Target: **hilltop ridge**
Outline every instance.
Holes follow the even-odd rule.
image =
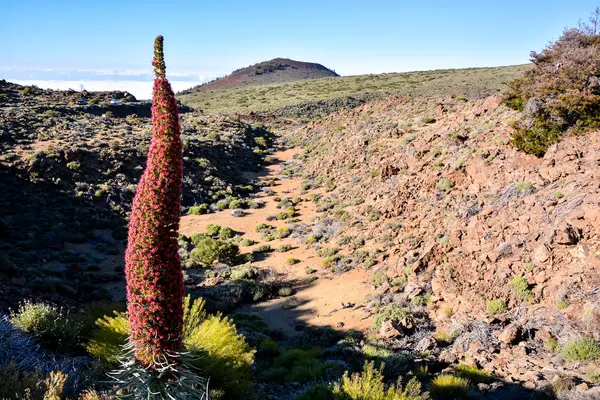
[[[262,62],[243,68],[238,69],[226,76],[181,92],[180,94],[190,94],[199,91],[213,90],[242,87],[274,83],[291,82],[328,77],[338,77],[339,75],[334,71],[322,65],[317,63],[297,61],[286,58],[275,58],[271,60]]]

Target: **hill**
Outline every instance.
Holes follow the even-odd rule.
[[[202,90],[193,89],[179,95],[178,99],[184,104],[202,110],[207,113],[239,113],[258,112],[286,107],[294,107],[317,102],[336,103],[343,99],[368,99],[393,95],[430,96],[442,96],[453,95],[476,99],[495,94],[506,88],[507,82],[521,74],[530,65],[517,65],[491,68],[476,68],[362,75],[342,77],[329,77],[292,82],[268,83],[243,87],[219,88],[204,86]],[[320,103],[319,107],[328,106]]]
[[[271,60],[255,64],[248,67],[239,69],[226,76],[182,92],[180,94],[189,94],[201,91],[225,89],[286,82],[290,82],[328,77],[337,77],[339,76],[335,71],[331,70],[320,64],[314,63],[297,61],[285,58],[276,58]]]

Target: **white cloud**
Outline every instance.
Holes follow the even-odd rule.
[[[4,79],[14,82],[18,80],[58,81],[62,80],[67,81],[131,81],[150,82],[154,80],[154,75],[151,69],[137,70],[123,70],[119,71],[115,70],[99,69],[83,69],[73,70],[44,68],[22,68],[0,67],[0,79]],[[208,81],[225,74],[219,72],[173,71],[168,71],[167,76],[171,82],[180,81],[188,82],[193,81],[200,83]]]
[[[13,82],[23,85],[34,85],[41,88],[48,89],[52,89],[65,90],[70,89],[79,90],[81,84],[87,91],[110,91],[117,90],[130,92],[138,99],[150,99],[152,94],[153,81],[109,80],[10,80]],[[175,92],[190,88],[201,83],[199,80],[189,81],[175,81],[171,80],[171,86]]]

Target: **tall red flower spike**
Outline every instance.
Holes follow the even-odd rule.
[[[183,302],[184,290],[182,270],[178,253],[178,238],[182,184],[182,146],[177,106],[173,91],[166,77],[163,50],[163,36],[155,38],[153,63],[155,76],[152,103],[152,137],[145,170],[139,182],[133,202],[129,225],[128,242],[125,258],[125,268],[127,283],[128,312],[131,329],[131,337],[135,350],[135,358],[145,367],[155,370],[163,369],[165,365],[176,364],[176,352],[181,349],[183,317]]]

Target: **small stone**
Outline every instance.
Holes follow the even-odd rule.
[[[392,321],[388,320],[382,322],[381,327],[379,333],[379,337],[383,338],[384,339],[392,339],[397,337],[402,336],[402,332],[397,329],[394,325]]]
[[[432,348],[435,346],[436,342],[431,336],[427,336],[423,338],[415,345],[415,350],[419,352],[423,352]]]
[[[512,246],[509,244],[511,243],[503,242],[498,246],[498,254],[500,258],[508,256],[512,254]]]
[[[498,338],[502,343],[511,344],[515,344],[520,340],[522,332],[521,327],[513,323],[507,326],[502,332],[498,334]]]
[[[536,383],[531,381],[528,381],[522,384],[523,387],[529,390],[534,390],[536,387]]]

